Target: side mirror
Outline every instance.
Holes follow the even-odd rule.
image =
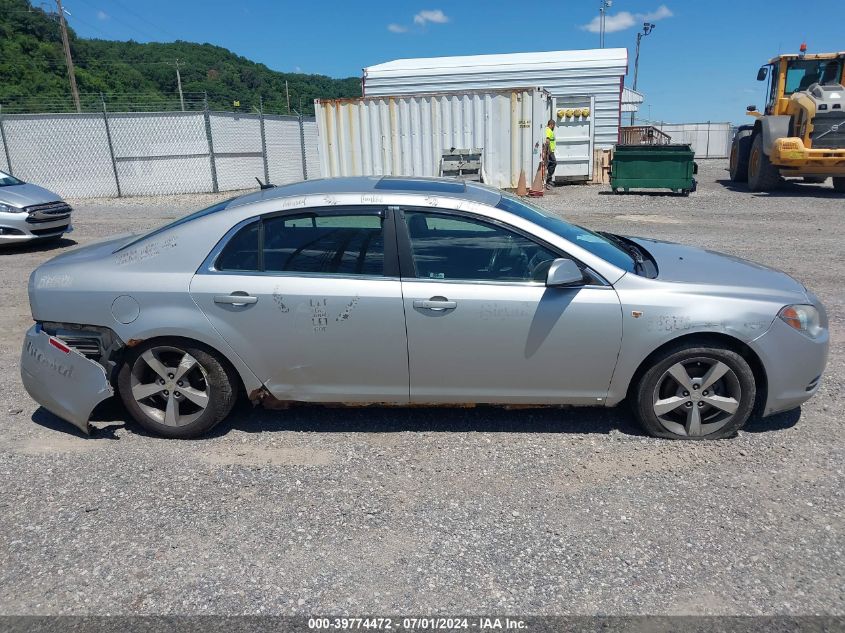
[[[583,283],[584,279],[582,271],[574,261],[564,258],[558,258],[553,261],[547,274],[546,283],[546,287],[556,287],[577,285]]]
[[[753,112],[757,111],[757,109],[756,105],[748,105],[746,109],[747,112]]]
[[[767,66],[763,66],[758,70],[757,77],[757,81],[761,81],[765,80],[768,75],[768,70],[769,70]]]

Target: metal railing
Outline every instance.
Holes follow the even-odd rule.
[[[671,143],[671,137],[657,128],[649,125],[650,126],[634,126],[620,127],[619,143],[623,145],[663,145]]]

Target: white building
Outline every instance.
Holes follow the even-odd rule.
[[[592,178],[593,148],[611,148],[617,141],[621,115],[621,100],[624,76],[627,70],[627,49],[617,48],[432,58],[399,59],[363,69],[362,86],[364,97],[536,87],[543,88],[551,94],[554,104],[552,109],[558,123],[556,156],[558,161],[556,177],[575,180]]]
[[[628,88],[623,88],[622,99],[621,101],[622,111],[628,113],[632,112],[637,113],[644,100],[644,95],[637,91],[632,90]],[[622,123],[623,126],[628,123],[624,120]]]

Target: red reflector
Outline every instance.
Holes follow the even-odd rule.
[[[66,345],[57,339],[50,337],[49,340],[50,344],[54,347],[65,353],[70,353],[71,349]]]

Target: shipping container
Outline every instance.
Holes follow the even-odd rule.
[[[535,88],[517,90],[477,91],[460,94],[446,93],[314,101],[318,129],[321,172],[323,176],[395,175],[429,177],[440,176],[443,154],[481,154],[481,181],[500,188],[516,188],[520,174],[524,172],[529,185],[540,163],[545,127],[551,112],[551,101],[548,92]]]
[[[528,85],[541,87],[551,94],[557,122],[558,166],[555,173],[558,180],[586,180],[592,178],[593,148],[609,149],[618,142],[623,84],[623,78],[627,71],[627,49],[616,48],[431,58],[402,59],[368,67],[363,70],[362,85],[364,97],[514,88]],[[556,116],[562,112],[589,112],[588,117]]]

